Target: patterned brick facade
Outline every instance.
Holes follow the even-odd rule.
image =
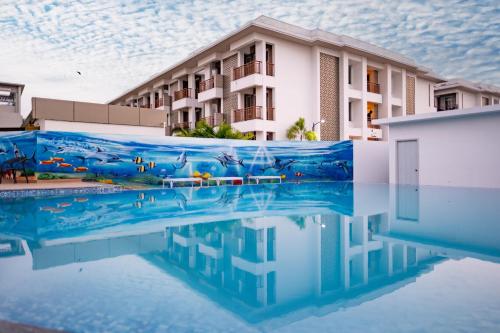
[[[236,110],[238,105],[237,98],[237,94],[230,91],[232,71],[234,67],[237,67],[237,56],[236,54],[223,60],[223,110],[224,117],[226,122],[231,123],[232,118],[231,116],[232,110]]]
[[[327,121],[321,125],[321,140],[339,140],[340,136],[339,101],[340,103],[339,84],[339,60],[337,57],[322,53],[320,53],[320,118]]]
[[[406,114],[409,115],[414,115],[415,113],[415,77],[413,76],[407,76],[406,81]]]

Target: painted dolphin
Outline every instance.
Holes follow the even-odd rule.
[[[4,155],[10,152],[10,150],[7,150],[3,148],[0,148],[0,155]]]
[[[347,165],[347,161],[343,160],[337,160],[336,162],[335,160],[333,164],[337,167],[342,169],[346,175],[349,175],[349,171]]]
[[[285,169],[290,170],[292,165],[298,161],[291,159],[285,162],[282,162],[281,159],[277,158],[275,158],[271,165],[267,167],[261,168],[261,171],[265,171],[268,169],[274,169],[278,171],[281,171]]]
[[[172,164],[172,165],[175,171],[177,169],[183,169],[187,162],[187,154],[184,150],[177,158],[176,160],[177,162]]]
[[[228,154],[224,152],[222,152],[222,154],[214,158],[219,161],[223,167],[227,168],[228,165],[240,165],[243,167],[245,167],[243,160],[238,160],[233,157],[233,156]]]

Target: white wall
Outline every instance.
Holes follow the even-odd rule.
[[[389,149],[388,142],[382,141],[367,141],[355,140],[353,143],[353,156],[354,182],[365,183],[388,183],[389,179],[388,165],[389,157]]]
[[[304,117],[306,121],[306,126],[311,129],[313,121],[319,121],[316,117],[314,106],[315,100],[315,85],[313,71],[313,59],[314,55],[311,47],[276,38],[266,37],[266,42],[274,45],[275,81],[274,99],[275,107],[275,127],[277,134],[275,140],[286,140],[286,131],[299,117]]]
[[[49,120],[39,120],[40,130],[51,131],[83,132],[110,134],[142,135],[161,136],[165,136],[165,132],[164,128],[156,127],[135,126],[108,124],[89,123],[79,122],[72,122]]]
[[[490,112],[463,117],[436,119],[417,122],[409,122],[390,125],[389,164],[390,183],[396,183],[396,140],[417,139],[419,152],[419,181],[421,185],[480,187],[500,188],[500,112]]]
[[[420,77],[416,77],[415,98],[415,114],[422,113],[431,112],[435,112],[438,110],[434,106],[434,87],[435,82],[430,81]]]

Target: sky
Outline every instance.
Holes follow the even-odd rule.
[[[261,0],[244,1],[208,0],[197,1],[81,0],[0,0],[0,80],[26,84],[22,102],[22,112],[24,117],[31,111],[31,96],[98,102],[107,102],[185,57],[194,50],[222,37],[260,15],[265,15],[310,29],[317,28],[357,38],[405,55],[413,59],[420,65],[427,66],[446,78],[458,77],[500,86],[500,7],[497,0],[426,0],[404,1],[353,0],[347,1],[319,0],[283,1]]]

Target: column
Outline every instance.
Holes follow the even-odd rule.
[[[383,117],[388,118],[392,117],[392,67],[390,64],[386,64],[385,67],[383,77],[383,92],[382,115]]]
[[[347,54],[344,50],[340,55],[339,64],[339,85],[340,103],[339,107],[340,137],[341,140],[345,140],[349,139],[349,118],[348,114],[349,110],[348,83],[349,59]]]
[[[157,90],[153,89],[152,90],[150,93],[150,106],[153,110],[154,109],[156,105],[155,104],[155,91]]]
[[[406,69],[403,68],[401,71],[401,76],[402,74],[401,81],[402,86],[401,89],[401,106],[402,116],[406,116],[406,73]]]
[[[361,100],[362,122],[362,138],[363,140],[367,140],[368,136],[368,132],[367,109],[367,61],[366,57],[362,57],[361,68],[361,76],[362,74],[361,82],[361,92],[362,96]]]

